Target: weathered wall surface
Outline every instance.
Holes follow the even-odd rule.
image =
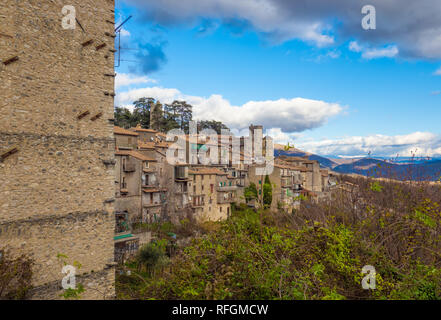
[[[114,63],[114,34],[114,0],[73,0],[68,3],[76,8],[76,15],[85,31],[77,25],[75,30],[64,30],[61,25],[63,7],[66,3],[60,0],[3,0],[0,9],[0,59],[3,63],[16,55],[19,59],[9,64],[0,63],[0,154],[14,147],[18,149],[17,153],[5,159],[0,165],[0,247],[10,247],[15,253],[23,252],[35,259],[34,280],[35,292],[51,283],[58,283],[58,291],[63,277],[57,255],[61,253],[83,264],[79,273],[91,272],[103,274],[96,283],[101,288],[106,287],[106,296],[114,296],[113,246],[114,220],[113,212],[114,186],[114,150],[113,123],[108,119],[113,119]],[[104,298],[98,291],[86,288],[85,298]],[[59,298],[57,290],[42,290],[45,298]],[[89,112],[81,120],[77,117],[85,111]],[[91,44],[83,46],[88,40],[94,40]]]

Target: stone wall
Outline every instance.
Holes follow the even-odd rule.
[[[25,253],[35,260],[33,283],[37,298],[59,298],[59,285],[63,276],[57,254],[63,254],[83,265],[78,274],[89,273],[101,274],[96,283],[97,287],[105,288],[106,297],[114,297],[113,241],[114,227],[114,172],[113,103],[114,81],[114,0],[73,0],[68,3],[76,8],[76,15],[84,31],[77,24],[75,30],[64,30],[61,25],[63,7],[66,3],[60,0],[3,0],[0,9],[0,93],[0,155],[14,147],[17,152],[0,163],[0,247],[6,247],[17,253]],[[103,295],[94,290],[86,290],[85,298],[103,299]],[[14,57],[18,57],[10,63],[3,63]]]

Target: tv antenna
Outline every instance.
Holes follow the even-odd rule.
[[[116,33],[118,34],[118,63],[115,67],[115,68],[120,67],[121,63],[121,31],[124,24],[129,21],[132,17],[132,15],[131,14],[128,18],[123,21],[120,25],[116,27],[115,32]]]

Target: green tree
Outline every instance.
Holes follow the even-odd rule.
[[[149,97],[149,98],[144,97],[139,99],[133,103],[134,105],[133,117],[136,122],[134,126],[136,126],[136,124],[140,123],[142,128],[150,128],[150,114],[152,107],[158,102],[153,98]]]
[[[268,175],[266,175],[265,180],[265,182],[263,186],[263,203],[265,207],[270,207],[272,202],[272,186]]]
[[[136,122],[133,116],[133,115],[129,109],[122,107],[115,107],[114,114],[115,122],[113,123],[117,126],[128,129],[129,128],[137,124],[136,123]]]
[[[200,120],[202,121],[198,121],[198,130],[200,131],[206,129],[212,129],[218,133],[219,134],[221,134],[221,131],[222,129],[229,130],[229,129],[226,125],[219,121],[213,120]]]
[[[244,195],[247,202],[253,199],[257,199],[258,195],[258,193],[257,188],[255,184],[251,182],[249,186],[244,189]]]
[[[189,126],[190,122],[192,119],[192,111],[193,107],[185,101],[179,101],[175,100],[169,107],[172,117],[171,116],[172,121],[176,122],[181,130],[182,130],[186,133],[190,132],[189,131]]]

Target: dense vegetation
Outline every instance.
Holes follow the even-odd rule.
[[[184,101],[175,101],[170,104],[163,104],[159,101],[153,98],[141,98],[133,103],[134,107],[132,113],[129,109],[122,107],[116,107],[114,112],[115,116],[115,125],[125,128],[135,127],[136,125],[140,124],[142,128],[152,128],[161,132],[167,132],[173,129],[180,129],[188,134],[190,123],[193,118],[193,106]],[[220,135],[222,129],[228,130],[228,127],[219,121],[213,120],[202,120],[197,122],[197,130],[212,129]],[[151,117],[154,121],[153,125],[150,123]]]
[[[186,222],[185,226],[194,226],[192,240],[171,251],[166,232],[157,232],[158,240],[146,246],[138,257],[120,268],[117,283],[118,298],[123,299],[441,299],[441,197],[440,186],[418,183],[396,183],[360,178],[346,178],[338,183],[345,191],[335,192],[331,202],[318,204],[304,200],[301,209],[293,213],[263,211],[257,212],[244,206],[234,209],[232,217],[224,222],[201,225]],[[362,267],[370,264],[376,268],[376,290],[364,290],[361,285],[363,276]],[[178,239],[183,237],[179,233],[183,226],[177,226]]]
[[[33,261],[25,255],[21,255],[13,258],[9,251],[4,251],[0,251],[0,300],[9,299],[17,300],[26,298],[29,291],[32,287],[31,285]]]

